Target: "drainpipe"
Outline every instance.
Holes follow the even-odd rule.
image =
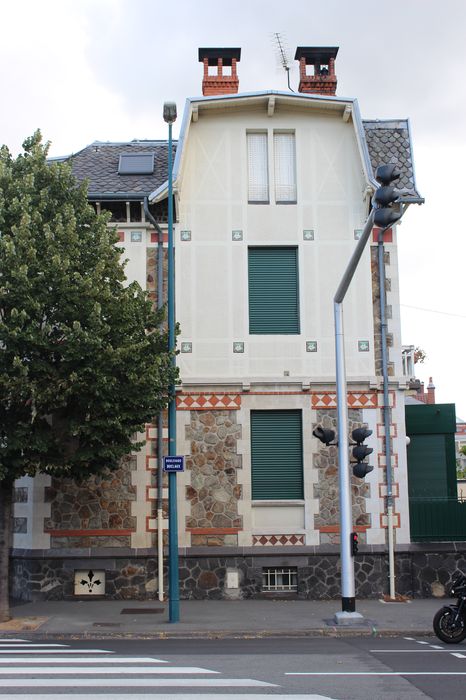
[[[384,251],[384,246],[383,239],[384,231],[380,230],[378,238],[378,267],[380,294],[381,343],[382,353],[382,365],[384,408],[383,407],[384,424],[387,491],[387,515],[388,537],[389,571],[389,595],[391,599],[395,599],[395,575],[394,550],[393,505],[393,493],[392,484],[393,480],[391,459],[390,412],[388,382],[388,358],[387,335],[386,301]]]
[[[157,525],[158,579],[158,597],[159,601],[164,601],[163,555],[163,451],[163,413],[160,411],[157,418]],[[162,230],[149,210],[148,201],[146,196],[144,199],[144,210],[146,218],[150,221],[157,231],[158,235],[157,262],[157,307],[160,311],[163,305],[163,234]]]
[[[386,469],[387,491],[387,518],[389,565],[389,595],[391,599],[395,599],[395,576],[393,502],[393,475],[391,459],[390,412],[388,384],[388,358],[387,335],[386,301],[384,251],[383,238],[386,229],[380,229],[378,237],[378,267],[380,294],[381,340],[382,354],[382,365],[384,408],[384,422]],[[402,213],[404,214],[409,205],[409,203],[403,205]]]

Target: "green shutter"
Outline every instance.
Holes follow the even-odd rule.
[[[251,411],[251,451],[252,473],[252,500],[273,499],[303,499],[303,459],[302,436],[302,415],[300,410],[276,411]]]
[[[298,249],[294,247],[250,247],[248,253],[249,297],[249,334],[300,334],[299,316],[298,254]]]

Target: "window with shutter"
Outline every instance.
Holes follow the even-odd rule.
[[[303,458],[302,435],[302,412],[298,410],[260,410],[251,412],[251,457],[252,479],[252,500],[264,500],[303,499]]]
[[[248,201],[252,203],[269,203],[269,186],[268,163],[268,144],[267,133],[263,132],[248,132],[247,137],[248,163]]]
[[[299,306],[298,257],[298,249],[294,247],[275,246],[277,247],[250,247],[248,251],[249,311],[249,334],[276,334],[287,335],[300,334]]]
[[[275,199],[276,203],[294,203],[297,201],[296,180],[295,133],[290,133],[274,132],[274,170],[275,192]]]

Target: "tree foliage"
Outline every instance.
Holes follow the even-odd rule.
[[[14,159],[5,146],[0,151],[0,481],[10,482],[19,477],[40,472],[80,479],[116,466],[121,457],[135,448],[131,437],[166,404],[170,385],[175,382],[166,334],[160,330],[161,319],[138,284],[126,284],[115,232],[108,228],[108,214],[97,214],[87,199],[87,187],[76,183],[68,163],[47,162],[48,145],[42,143],[41,134],[37,132],[23,143],[24,152]]]

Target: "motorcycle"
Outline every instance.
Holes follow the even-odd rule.
[[[448,644],[454,644],[459,643],[466,638],[466,576],[460,572],[456,572],[453,577],[451,591],[451,596],[457,598],[457,605],[450,605],[442,607],[435,615],[433,621],[433,628],[436,635],[440,640]]]

